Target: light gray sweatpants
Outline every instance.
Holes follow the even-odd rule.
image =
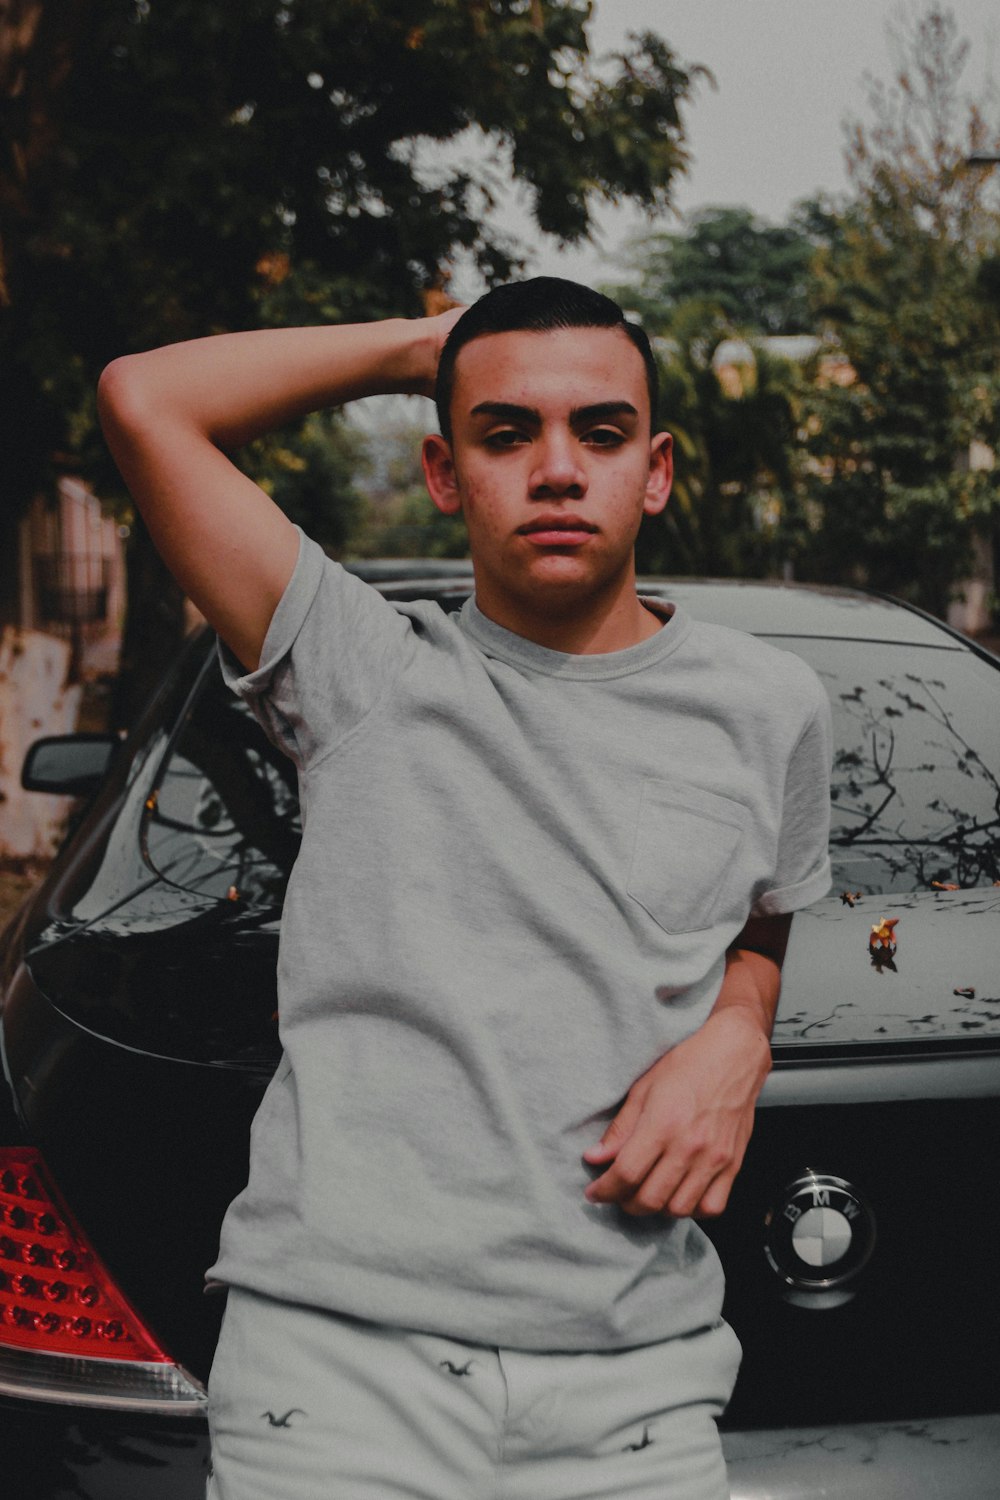
[[[602,1353],[546,1353],[473,1345],[322,1312],[232,1288],[210,1381],[209,1408],[214,1472],[206,1500],[726,1500],[729,1494],[716,1424],[732,1390],[741,1356],[737,1338],[725,1323],[684,1338]]]

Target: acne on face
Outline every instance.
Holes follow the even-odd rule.
[[[594,504],[604,504],[608,487],[623,488],[625,504],[637,503],[636,527],[643,512],[661,508],[669,490],[669,471],[660,503],[650,489],[650,477],[666,453],[669,470],[669,438],[664,435],[651,442],[646,369],[640,353],[620,329],[569,329],[487,335],[460,350],[456,368],[452,403],[453,441],[450,448],[463,501],[482,476],[482,454],[509,460],[507,481],[521,484],[528,498],[560,498],[563,490],[578,498],[586,490]],[[661,476],[654,472],[652,491]]]

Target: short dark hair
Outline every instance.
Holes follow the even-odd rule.
[[[620,328],[637,349],[644,362],[649,399],[651,423],[655,431],[659,381],[656,363],[645,330],[628,320],[618,304],[603,294],[571,280],[543,276],[495,287],[471,305],[453,327],[441,353],[436,377],[435,400],[441,434],[451,441],[450,409],[453,391],[455,363],[461,348],[478,337],[502,332],[521,331],[545,332],[573,328]]]

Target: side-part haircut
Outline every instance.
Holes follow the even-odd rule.
[[[649,398],[652,431],[656,430],[659,383],[656,363],[645,330],[628,320],[618,304],[603,294],[571,280],[544,276],[495,287],[471,305],[453,327],[440,355],[434,396],[441,435],[452,441],[451,414],[455,363],[461,348],[477,338],[492,334],[517,331],[545,332],[576,328],[620,328],[637,349],[644,362]]]

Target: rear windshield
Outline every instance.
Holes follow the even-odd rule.
[[[144,853],[149,863],[171,883],[208,896],[238,900],[256,906],[280,905],[299,846],[301,834],[296,771],[291,761],[271,745],[248,709],[225,687],[214,661],[209,665],[197,696],[163,766],[144,825]]]
[[[974,888],[1000,881],[1000,671],[968,651],[869,642],[803,639],[775,643],[793,648],[815,667],[832,700],[834,729],[831,850],[836,888],[869,893],[899,893],[950,886]]]
[[[967,650],[866,642],[801,638],[774,642],[801,654],[819,673],[833,704],[834,738],[831,853],[836,891],[899,893],[943,887],[973,888],[1000,882],[1000,672]],[[226,689],[213,664],[161,771],[155,803],[144,824],[146,858],[170,882],[208,896],[238,898],[254,905],[280,905],[301,836],[295,768],[270,744],[247,708]]]

